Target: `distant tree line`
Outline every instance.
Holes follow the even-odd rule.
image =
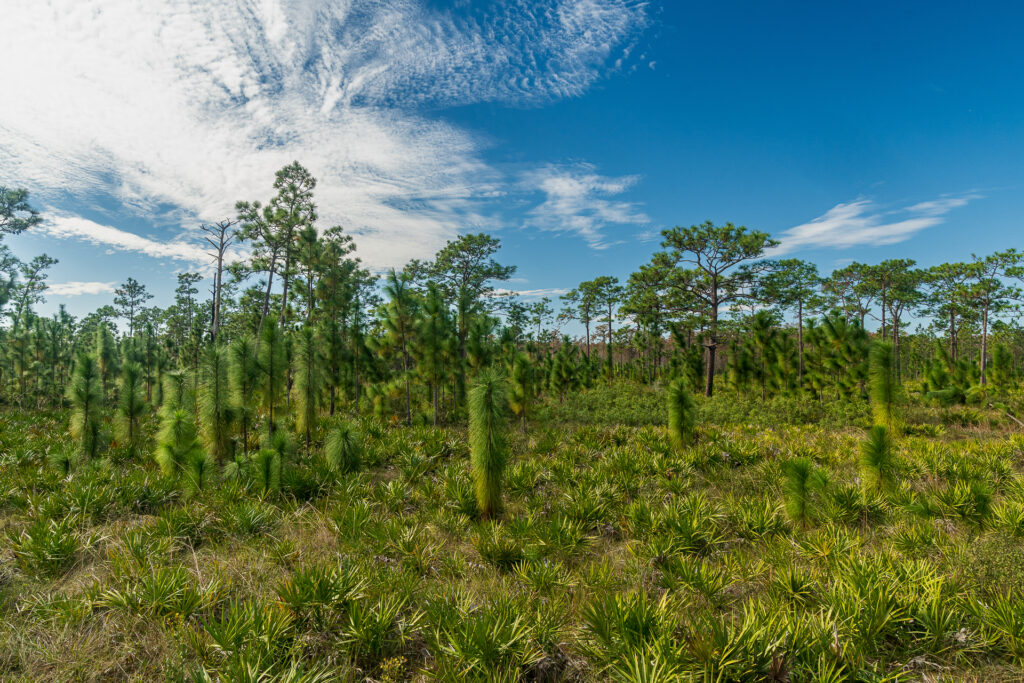
[[[316,179],[297,162],[278,171],[268,201],[238,201],[234,217],[201,228],[210,247],[210,278],[191,271],[178,274],[174,302],[165,308],[148,305],[153,296],[133,277],[116,289],[111,303],[77,320],[63,308],[47,318],[34,312],[45,297],[47,272],[57,262],[45,254],[23,263],[0,241],[0,401],[38,407],[69,403],[76,370],[88,362],[96,377],[99,404],[109,410],[119,403],[125,378],[145,406],[164,406],[169,388],[199,396],[214,372],[224,374],[223,401],[232,404],[232,440],[260,423],[268,434],[285,416],[296,421],[306,441],[321,414],[369,412],[407,424],[465,419],[469,381],[487,368],[496,367],[512,383],[508,403],[525,424],[532,400],[544,392],[556,398],[604,379],[625,378],[651,383],[678,377],[709,397],[724,383],[729,392],[762,397],[797,392],[820,399],[866,397],[868,347],[873,337],[892,344],[894,380],[915,382],[922,394],[939,401],[960,402],[1013,381],[1024,344],[1017,318],[1024,259],[1015,249],[924,269],[908,258],[848,265],[825,277],[807,260],[766,258],[777,244],[766,232],[709,223],[663,230],[661,248],[623,283],[608,274],[578,284],[560,298],[557,315],[551,298],[528,301],[495,289],[517,270],[496,260],[501,242],[488,234],[465,234],[449,242],[429,260],[416,260],[380,275],[369,271],[355,254],[354,240],[339,226],[321,227],[314,198]],[[0,234],[17,235],[41,222],[25,190],[0,189]],[[198,290],[204,280],[212,283],[209,293]],[[235,246],[247,256],[233,260]]]

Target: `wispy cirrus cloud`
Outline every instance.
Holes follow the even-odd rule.
[[[527,106],[581,94],[606,71],[611,56],[630,45],[647,21],[646,3],[639,0],[509,0],[471,5],[457,16],[417,0],[238,0],[218,2],[188,0],[12,0],[4,9],[0,63],[20,65],[5,75],[6,98],[0,112],[0,176],[17,180],[50,202],[63,198],[105,199],[170,231],[231,215],[235,200],[267,198],[275,170],[298,158],[321,181],[316,194],[323,224],[340,224],[356,235],[362,257],[373,266],[397,265],[431,253],[460,230],[492,223],[480,198],[496,195],[505,179],[480,159],[484,144],[474,134],[431,115],[432,108],[488,101]],[[123,239],[120,246],[155,255],[164,248]],[[192,252],[172,245],[169,257]]]
[[[840,249],[856,246],[880,246],[902,242],[921,231],[942,223],[948,213],[982,196],[973,193],[959,196],[947,196],[895,209],[887,209],[879,206],[870,199],[860,198],[851,202],[838,204],[824,214],[807,223],[790,228],[775,236],[780,242],[779,246],[771,250],[769,255],[776,256],[802,249],[827,247]]]
[[[589,163],[569,167],[551,166],[524,173],[523,185],[526,189],[545,194],[545,200],[528,212],[526,226],[543,230],[578,233],[593,249],[604,249],[620,242],[608,240],[603,232],[606,227],[617,225],[643,225],[651,221],[635,203],[614,199],[628,190],[639,180],[637,176],[610,177],[600,175]]]
[[[112,282],[78,281],[68,281],[68,282],[48,284],[45,294],[62,297],[70,297],[84,295],[92,295],[115,292],[116,284]]]

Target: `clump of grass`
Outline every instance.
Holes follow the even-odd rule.
[[[366,582],[354,568],[316,564],[300,569],[277,587],[277,597],[298,622],[310,624],[313,628],[322,629],[331,621],[337,618],[357,600],[365,594]]]
[[[44,519],[37,519],[17,533],[9,529],[7,533],[11,549],[18,563],[25,571],[53,576],[63,573],[71,567],[85,544],[78,533],[73,519],[69,517],[62,520]]]

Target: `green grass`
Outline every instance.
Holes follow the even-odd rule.
[[[71,462],[69,474],[51,464],[52,454],[72,451],[64,414],[0,412],[0,679],[5,680],[376,680],[756,681],[761,680],[1018,680],[1024,659],[1024,480],[1020,443],[996,414],[978,410],[981,420],[953,420],[946,409],[916,407],[909,413],[907,434],[893,439],[887,486],[863,486],[861,449],[868,409],[770,400],[742,420],[736,397],[696,398],[700,413],[695,444],[677,449],[667,432],[662,391],[626,385],[539,404],[526,434],[511,429],[501,515],[482,520],[474,495],[465,430],[389,427],[368,420],[351,422],[362,452],[362,469],[331,467],[322,452],[329,426],[315,434],[311,457],[290,448],[274,487],[248,465],[200,490],[183,490],[164,479],[151,458],[135,458],[114,446],[107,459]],[[158,419],[150,415],[141,427],[150,454]],[[795,487],[796,469],[808,469],[813,485]],[[617,420],[624,396],[637,399]]]

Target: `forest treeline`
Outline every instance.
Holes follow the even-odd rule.
[[[1024,275],[1024,255],[1012,250],[922,269],[910,258],[872,264],[852,263],[824,277],[810,261],[769,258],[777,243],[766,232],[709,223],[663,230],[660,250],[624,282],[608,274],[578,284],[555,303],[549,297],[529,302],[496,287],[514,276],[516,267],[500,263],[498,237],[469,233],[447,243],[433,258],[376,275],[356,256],[354,240],[340,227],[319,226],[314,194],[317,181],[297,161],[277,172],[269,201],[239,201],[233,217],[201,228],[210,247],[210,271],[179,273],[173,305],[153,307],[146,286],[131,277],[116,290],[112,302],[77,320],[63,309],[47,318],[34,311],[46,296],[48,271],[57,261],[44,254],[22,263],[0,241],[1,402],[29,407],[71,404],[82,419],[77,432],[85,444],[101,413],[117,412],[129,435],[138,411],[188,402],[230,423],[226,433],[204,436],[217,455],[258,427],[269,434],[285,419],[306,439],[319,417],[344,409],[411,424],[459,421],[465,417],[468,382],[485,368],[496,367],[509,379],[512,409],[525,424],[533,400],[543,392],[555,396],[613,377],[649,382],[685,377],[692,389],[710,396],[720,386],[745,395],[801,394],[819,399],[866,397],[869,346],[873,338],[892,344],[896,381],[909,382],[927,399],[960,404],[1009,387],[1024,344],[1015,314]],[[14,236],[42,222],[25,190],[0,188],[0,232]],[[198,289],[204,279],[213,282],[208,293]],[[583,335],[561,335],[567,326]]]

